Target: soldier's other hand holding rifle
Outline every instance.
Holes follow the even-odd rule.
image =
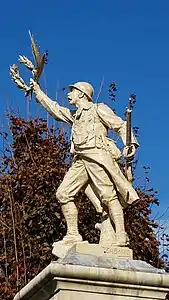
[[[131,146],[125,146],[123,150],[123,155],[126,160],[132,160],[134,157],[136,153],[137,146],[134,144],[129,145]]]

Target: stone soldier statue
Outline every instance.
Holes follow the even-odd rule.
[[[57,198],[61,204],[62,211],[67,223],[67,233],[63,240],[66,243],[73,243],[83,241],[78,229],[78,212],[74,200],[75,196],[82,188],[95,205],[98,212],[102,206],[106,207],[110,218],[115,230],[115,246],[127,246],[128,240],[124,225],[123,206],[130,205],[138,200],[138,195],[121,171],[117,162],[121,155],[120,151],[112,140],[107,137],[108,129],[113,130],[119,134],[124,144],[126,140],[126,122],[119,117],[106,105],[102,103],[93,103],[92,98],[94,91],[92,86],[86,82],[78,82],[69,86],[70,91],[67,95],[70,104],[77,108],[76,112],[72,112],[67,108],[60,106],[57,102],[53,101],[42,91],[37,83],[31,79],[31,86],[38,102],[56,119],[69,124],[72,126],[71,139],[71,151],[74,155],[73,163],[64,178],[56,193]],[[138,143],[132,132],[132,150],[129,155],[126,147],[124,147],[123,155],[127,156],[134,156]]]

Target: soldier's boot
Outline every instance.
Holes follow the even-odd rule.
[[[111,219],[113,222],[115,226],[116,238],[116,246],[121,246],[119,247],[127,246],[129,242],[129,241],[126,231],[125,233],[124,220],[123,210],[121,205],[118,199],[117,197],[117,199],[113,199],[113,200],[109,202],[108,206],[109,210],[109,214]]]
[[[65,204],[64,204],[61,206],[63,214],[66,220],[67,226],[67,233],[65,237],[64,236],[63,241],[72,243],[76,242],[80,242],[82,241],[82,237],[79,233],[78,228],[78,211],[74,203],[75,202],[69,202]]]

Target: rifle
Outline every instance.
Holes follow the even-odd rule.
[[[128,100],[128,106],[126,109],[126,114],[125,112],[126,118],[126,145],[128,148],[128,154],[130,154],[132,150],[131,146],[132,144],[132,131],[131,127],[132,111],[134,105],[136,101],[136,95],[132,94],[131,95]],[[133,181],[133,176],[132,165],[133,157],[128,157],[130,158],[126,158],[125,169],[125,175],[128,181],[131,182]]]

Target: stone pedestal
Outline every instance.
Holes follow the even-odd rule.
[[[78,254],[94,255],[95,256],[108,257],[120,259],[133,259],[133,251],[128,247],[121,247],[115,246],[111,247],[107,246],[103,246],[99,244],[90,244],[86,241],[77,243],[71,242],[66,242],[60,241],[53,244],[53,252],[52,250],[53,255],[54,255],[59,258],[64,258],[70,250],[75,252]]]
[[[80,249],[81,246],[75,245],[65,257],[52,262],[39,274],[31,281],[15,296],[14,300],[77,300],[137,300],[135,299],[146,300],[165,299],[166,295],[169,291],[169,275],[162,270],[157,269],[142,261],[138,261],[130,259],[121,259],[110,257],[107,255],[97,255],[85,253],[84,248]]]

